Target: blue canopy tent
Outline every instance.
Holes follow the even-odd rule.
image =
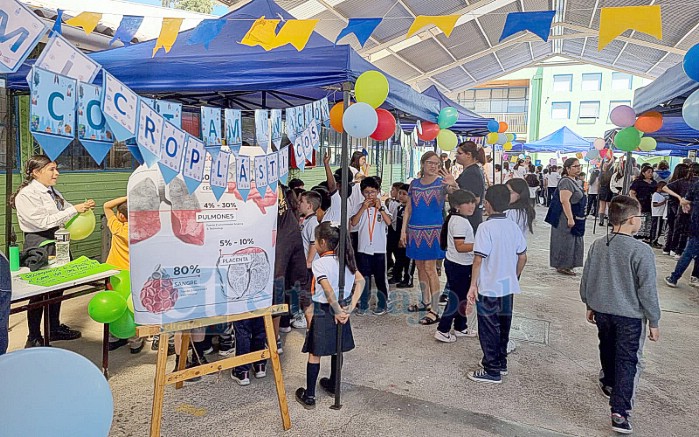
[[[581,152],[589,150],[591,146],[591,142],[581,137],[565,126],[538,141],[523,144],[523,150],[530,152]],[[513,146],[513,150],[517,149]]]
[[[634,93],[634,108],[637,114],[652,110],[660,112],[666,115],[680,115],[683,102],[691,93],[699,89],[699,83],[689,78],[685,73],[681,63],[667,70],[660,76],[647,86],[637,89]]]
[[[271,0],[254,0],[246,5],[222,17],[226,22],[218,36],[211,41],[208,50],[201,45],[189,45],[187,41],[194,30],[182,31],[168,54],[161,50],[152,58],[155,40],[95,53],[90,56],[118,79],[138,93],[156,95],[161,98],[177,99],[187,104],[205,104],[246,109],[264,108],[283,108],[298,105],[330,95],[330,100],[342,100],[341,85],[346,82],[353,82],[365,71],[378,69],[359,55],[348,45],[336,45],[314,32],[306,47],[300,52],[289,45],[268,52],[258,46],[252,47],[240,44],[253,21],[261,17],[292,19],[291,15]],[[440,108],[438,100],[419,93],[401,81],[387,75],[390,91],[385,106],[423,120],[436,121]],[[8,76],[8,88],[23,90],[28,88],[25,79],[31,66],[25,65],[18,73]]]

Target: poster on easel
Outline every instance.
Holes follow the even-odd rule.
[[[139,167],[129,179],[128,189],[131,271],[131,279],[135,320],[139,324],[161,324],[200,318],[243,313],[268,307],[272,304],[272,298],[276,232],[277,203],[276,192],[268,189],[264,197],[252,196],[245,202],[237,190],[235,173],[228,176],[228,187],[218,201],[213,193],[209,181],[211,157],[207,155],[204,181],[190,195],[181,174],[166,185],[158,168]],[[236,173],[235,156],[231,154],[229,172]]]

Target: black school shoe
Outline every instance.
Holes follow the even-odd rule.
[[[109,342],[108,347],[108,351],[113,351],[127,344],[129,340],[125,339],[118,339],[117,341]]]
[[[618,433],[625,434],[632,434],[633,430],[629,421],[627,417],[624,417],[616,413],[611,414],[612,430]]]
[[[604,385],[602,382],[603,381],[598,381],[598,385],[601,391],[605,397],[609,399],[611,396],[613,388],[609,386]]]
[[[315,397],[307,396],[305,388],[298,388],[295,393],[295,399],[302,405],[304,409],[308,410],[315,409]]]
[[[31,339],[33,338],[28,338],[25,344],[25,348],[40,347],[44,346],[44,340],[42,337],[38,337],[38,338]]]
[[[52,341],[69,340],[73,340],[81,338],[81,332],[77,330],[70,329],[67,325],[61,323],[55,330],[51,332],[50,336],[50,340]]]
[[[324,377],[325,378],[320,378],[319,383],[319,384],[324,391],[329,395],[334,396],[335,394],[335,383],[328,378]]]

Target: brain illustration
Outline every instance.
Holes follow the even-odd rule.
[[[159,314],[168,311],[174,307],[178,298],[178,291],[174,286],[173,280],[158,270],[145,283],[141,291],[141,303],[150,313]]]
[[[225,276],[228,287],[222,284],[224,294],[230,299],[236,300],[248,296],[253,296],[264,290],[268,283],[271,268],[268,257],[265,251],[258,247],[250,247],[236,251],[233,255],[223,255],[226,257],[239,257],[241,261],[233,263],[223,267],[220,271],[225,271]]]

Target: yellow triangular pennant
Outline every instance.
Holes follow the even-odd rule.
[[[70,19],[66,21],[66,24],[77,27],[82,27],[86,34],[88,35],[92,33],[102,17],[102,13],[86,12],[82,12],[77,16]]]
[[[167,54],[174,44],[177,38],[179,30],[183,22],[184,18],[163,18],[161,30],[153,50],[152,58],[162,46]]]
[[[662,26],[661,5],[647,6],[609,7],[601,8],[600,13],[600,23],[598,43],[598,51],[602,50],[612,41],[624,32],[629,29],[648,34],[662,41]]]
[[[255,21],[252,25],[250,29],[246,34],[241,41],[241,44],[249,46],[254,46],[259,45],[268,51],[276,47],[275,45],[276,35],[276,28],[280,21],[279,19],[267,19],[263,16]]]
[[[308,19],[306,20],[288,20],[276,36],[274,48],[280,47],[288,43],[294,46],[299,52],[303,49],[307,43],[313,31],[319,20],[317,19]]]
[[[424,27],[431,24],[437,27],[448,37],[449,37],[453,30],[460,15],[432,16],[427,16],[421,15],[416,17],[408,32],[407,36],[408,38]]]

